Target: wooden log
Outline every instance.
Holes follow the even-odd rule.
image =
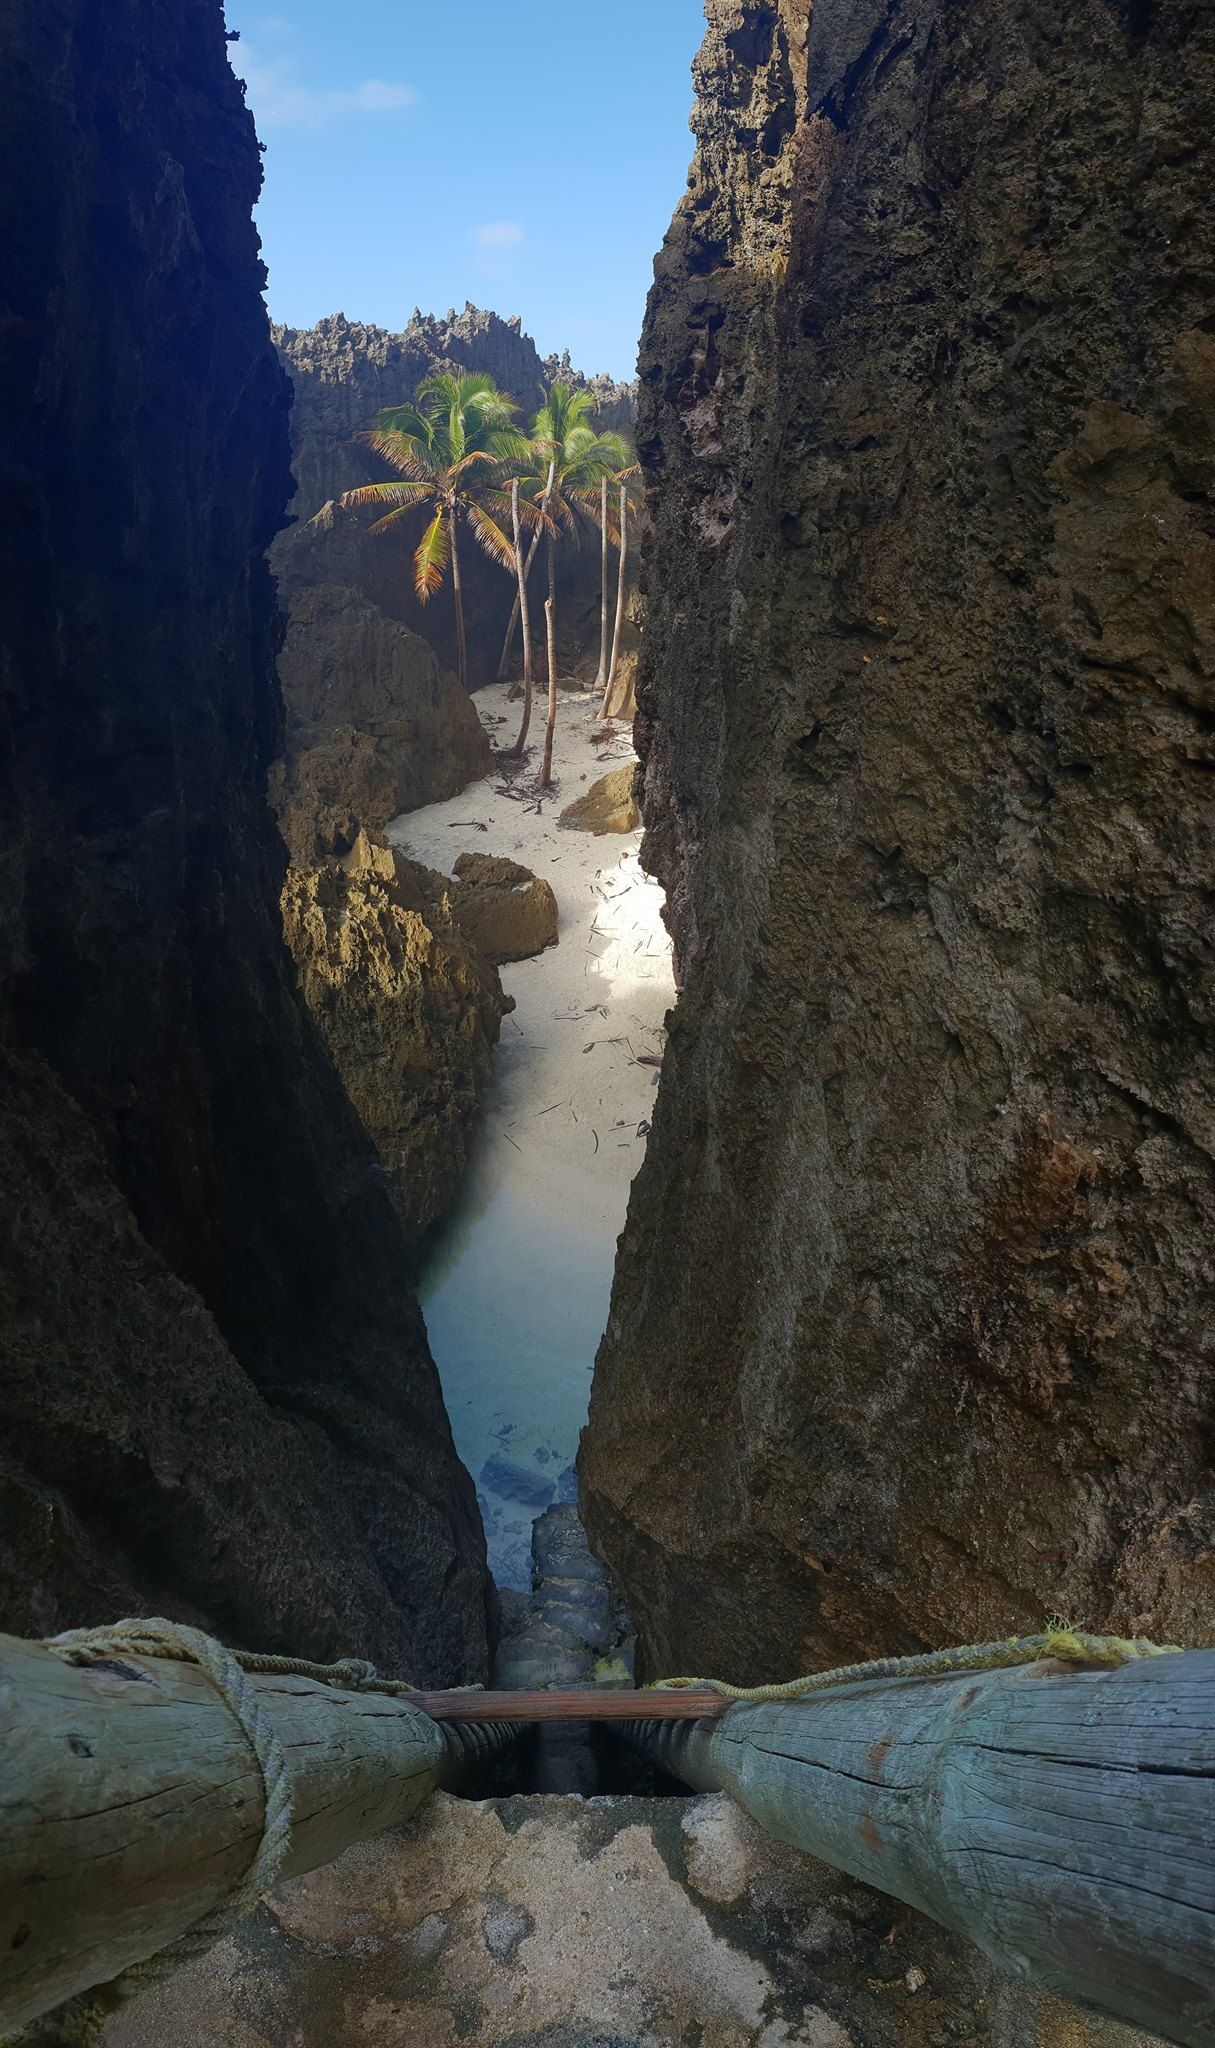
[[[204,1673],[195,1665],[137,1657],[100,1657],[85,1667],[72,1667],[39,1645],[0,1638],[0,2037],[175,1939],[227,1895],[252,1861],[262,1830],[263,1792],[260,1771],[240,1728]],[[415,1705],[386,1695],[345,1693],[301,1677],[258,1676],[253,1683],[283,1743],[295,1786],[295,1827],[284,1875],[296,1875],[327,1863],[353,1844],[406,1820],[436,1787],[453,1782],[481,1752],[506,1740],[504,1730],[441,1728]]]
[[[695,1788],[727,1790],[773,1835],[887,1892],[968,1937],[1006,1970],[1189,2048],[1210,2048],[1215,2038],[1215,1650],[1084,1671],[1052,1664],[997,1672],[852,1685],[798,1702],[737,1705],[713,1724],[633,1724],[633,1740],[675,1775]]]
[[[499,1692],[458,1690],[409,1693],[408,1698],[437,1722],[454,1724],[537,1723],[585,1721],[606,1722],[635,1721],[642,1712],[647,1719],[680,1721],[720,1718],[732,1704],[724,1694],[706,1688],[648,1692],[639,1697],[636,1691],[590,1687],[581,1689]]]

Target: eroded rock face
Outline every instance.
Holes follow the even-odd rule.
[[[301,991],[330,1048],[343,1084],[373,1144],[410,1240],[416,1242],[447,1210],[463,1175],[503,1016],[514,1007],[484,954],[468,943],[457,920],[446,878],[408,859],[377,835],[360,832],[349,852],[289,867],[282,900],[284,932],[298,970]]]
[[[105,2029],[109,2048],[267,2048],[285,2039],[307,2048],[354,2041],[374,2048],[687,2048],[981,2048],[1149,2048],[1147,2037],[995,1977],[978,1953],[893,1901],[775,1842],[721,1796],[681,1799],[534,1797],[473,1803],[439,1795],[408,1828],[350,1852],[331,1868],[283,1885],[240,1933],[148,1994]]]
[[[0,1437],[0,1620],[21,1633],[162,1611],[217,1628],[230,1640],[318,1657],[349,1650],[436,1680],[485,1672],[489,1592],[472,1483],[457,1463],[391,1203],[315,1028],[297,998],[277,919],[284,857],[263,793],[281,729],[273,662],[279,627],[264,553],[288,498],[287,393],[259,300],[264,274],[250,217],[261,179],[255,133],[227,64],[220,0],[13,0],[0,17],[6,100],[0,151],[5,267],[0,283],[0,373],[10,425],[0,517],[0,1066],[0,1306],[5,1358]]]
[[[325,585],[292,590],[287,632],[279,663],[286,713],[286,759],[276,774],[272,794],[289,844],[305,858],[308,827],[315,820],[319,845],[351,838],[360,826],[381,827],[401,812],[450,797],[490,768],[490,745],[472,701],[453,675],[443,670],[429,644],[353,590]]]
[[[698,74],[697,164],[659,263],[643,349],[640,437],[655,517],[641,690],[647,856],[666,886],[684,981],[645,1165],[635,1187],[582,1462],[584,1512],[639,1621],[646,1666],[766,1679],[815,1664],[1033,1629],[1051,1611],[1187,1642],[1215,1627],[1215,1502],[1212,1495],[1212,775],[1215,387],[1209,194],[1215,18],[1185,3],[929,6],[715,0]]]

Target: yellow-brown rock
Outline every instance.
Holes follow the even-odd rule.
[[[600,835],[612,833],[621,834],[637,830],[643,822],[634,792],[635,765],[629,762],[611,771],[594,783],[586,793],[562,811],[558,821],[561,827]]]
[[[503,993],[495,968],[467,940],[453,918],[451,887],[445,878],[405,858],[376,834],[362,831],[348,852],[289,867],[282,900],[284,931],[298,970],[302,993],[323,1033],[351,1101],[374,1144],[408,1234],[415,1241],[445,1212],[463,1171],[502,1018],[514,1005]]]
[[[486,854],[462,854],[455,864],[456,884],[452,893],[452,908],[457,925],[470,944],[489,961],[500,964],[531,957],[558,941],[558,904],[550,884],[518,862]]]

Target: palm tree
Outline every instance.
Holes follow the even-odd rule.
[[[603,572],[601,655],[599,677],[605,716],[611,717],[610,707],[620,654],[625,604],[630,512],[631,508],[630,488],[641,473],[639,464],[632,464],[615,479],[618,490],[618,513],[615,537],[618,549],[617,586],[614,624],[609,651],[607,635],[608,606],[607,549],[605,536]],[[606,477],[603,482],[603,504],[606,512],[608,483]]]
[[[518,759],[523,755],[531,720],[533,697],[532,647],[527,585],[531,559],[539,539],[539,514],[534,515],[537,523],[531,546],[525,559],[522,541],[523,507],[520,500],[520,479],[515,475],[510,483],[513,543],[517,584],[515,610],[512,615],[511,637],[516,617],[521,621],[523,652],[523,684],[524,696],[521,726],[515,742],[506,752],[506,757]],[[527,510],[531,516],[534,510],[529,506]]]
[[[528,472],[521,480],[521,487],[533,506],[537,542],[544,537],[548,578],[546,608],[549,702],[543,761],[537,787],[544,788],[550,785],[557,699],[556,658],[557,542],[563,535],[577,543],[579,522],[599,523],[602,479],[616,476],[630,464],[629,449],[619,432],[597,433],[588,421],[596,406],[592,394],[559,381],[552,386],[532,423]]]
[[[383,505],[391,508],[370,527],[373,534],[389,531],[424,507],[431,515],[413,555],[415,592],[423,605],[441,586],[450,563],[461,682],[467,690],[469,681],[459,550],[459,525],[466,522],[487,555],[513,572],[515,559],[513,544],[491,513],[504,503],[498,479],[503,463],[529,461],[531,444],[510,424],[516,405],[485,375],[436,372],[418,384],[414,403],[388,408],[380,414],[376,426],[358,437],[398,471],[401,479],[365,485],[343,493],[342,505]]]

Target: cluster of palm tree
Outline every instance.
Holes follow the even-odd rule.
[[[602,587],[600,660],[595,690],[609,703],[620,654],[629,534],[637,474],[627,442],[619,433],[594,429],[592,396],[561,381],[551,386],[526,433],[514,421],[518,406],[485,375],[437,372],[422,381],[412,403],[386,409],[362,438],[398,475],[389,481],[368,484],[343,494],[343,504],[385,507],[370,531],[382,534],[425,514],[424,527],[413,554],[414,586],[423,605],[441,588],[450,570],[461,682],[470,685],[460,559],[461,530],[466,527],[482,550],[512,575],[516,591],[498,674],[507,672],[517,630],[521,628],[524,696],[520,733],[507,755],[522,758],[530,727],[534,681],[529,581],[536,555],[543,548],[548,588],[544,604],[548,694],[546,734],[538,787],[550,785],[557,700],[557,560],[562,543],[578,544],[580,526],[600,529]],[[618,562],[613,617],[610,587],[611,548]]]

